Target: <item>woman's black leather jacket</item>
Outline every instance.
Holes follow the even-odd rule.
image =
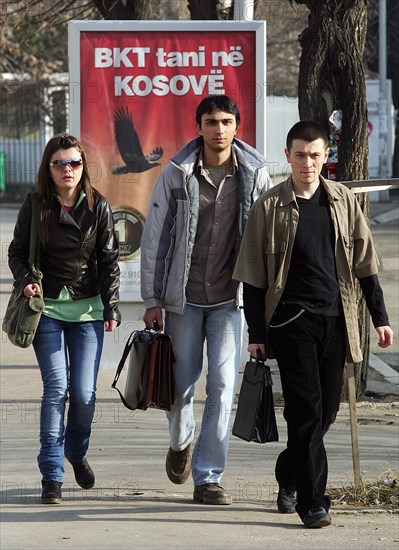
[[[95,203],[93,212],[89,210],[86,198],[75,208],[71,215],[63,209],[57,197],[53,198],[50,211],[48,227],[48,239],[45,246],[41,247],[40,262],[40,270],[43,274],[43,291],[44,297],[56,299],[64,285],[75,300],[87,298],[100,294],[104,307],[104,320],[116,320],[120,323],[119,302],[119,287],[118,244],[115,232],[111,208],[105,197],[95,192]],[[28,194],[19,212],[14,232],[14,236],[8,251],[10,268],[17,284],[21,290],[28,284],[36,281],[30,273],[28,261],[32,204],[31,194]]]

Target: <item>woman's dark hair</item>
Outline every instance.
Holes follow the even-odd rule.
[[[328,144],[328,137],[327,133],[322,126],[318,123],[312,120],[303,120],[296,123],[290,130],[287,135],[286,144],[287,149],[290,150],[291,149],[293,140],[296,139],[302,140],[307,142],[311,142],[321,138],[324,142],[326,148]]]
[[[240,122],[240,113],[237,105],[232,99],[225,95],[210,95],[202,100],[198,106],[196,112],[196,123],[201,126],[202,115],[211,113],[215,110],[220,110],[228,113],[234,115],[236,119],[237,127],[239,126]]]
[[[76,148],[80,153],[83,163],[83,167],[82,176],[78,186],[79,191],[83,191],[86,195],[89,209],[93,211],[94,205],[94,195],[89,176],[87,164],[87,158],[82,144],[73,136],[66,133],[62,133],[53,136],[48,142],[43,152],[42,157],[37,176],[36,188],[39,194],[41,218],[40,229],[40,242],[44,245],[47,239],[47,234],[48,216],[50,209],[51,203],[57,195],[54,183],[50,173],[49,163],[54,153],[60,149],[65,149]]]

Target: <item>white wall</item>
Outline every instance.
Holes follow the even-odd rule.
[[[298,106],[298,99],[284,96],[268,96],[266,100],[266,155],[270,175],[275,182],[282,179],[290,172],[289,166],[286,160],[284,152],[287,134],[289,130],[295,123],[299,121]]]

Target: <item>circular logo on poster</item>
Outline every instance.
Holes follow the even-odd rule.
[[[128,206],[116,206],[112,208],[115,227],[119,243],[120,261],[125,261],[133,259],[139,255],[140,242],[145,220],[144,216],[138,211],[132,207]]]

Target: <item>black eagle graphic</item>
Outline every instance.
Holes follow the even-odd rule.
[[[132,115],[127,108],[122,108],[116,110],[114,114],[114,122],[116,142],[121,156],[126,166],[113,166],[111,170],[113,174],[141,173],[161,164],[156,161],[163,156],[163,147],[156,147],[152,152],[147,155],[143,154],[139,139],[133,123]]]

